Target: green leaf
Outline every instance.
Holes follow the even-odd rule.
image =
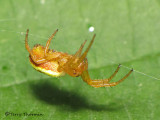
[[[70,1],[66,0],[61,1],[55,0],[24,1],[16,0],[0,1],[0,87],[0,119],[14,119],[41,120],[48,119],[59,120],[70,119],[77,120],[90,119],[105,120],[109,119],[118,120],[122,119],[124,120],[133,119],[154,120],[159,119],[160,105],[159,107],[160,91],[159,93],[160,83],[160,33],[159,35],[160,27],[160,15],[159,13],[160,1],[132,0],[127,1],[123,0],[118,1],[100,0],[77,1],[73,0]],[[29,39],[29,44],[32,46],[39,43],[44,45],[51,34],[58,28],[59,30],[52,42],[50,48],[65,52],[72,54],[78,49],[85,39],[88,39],[87,46],[94,33],[96,33],[95,41],[88,55],[89,67],[89,72],[92,79],[100,79],[109,77],[115,70],[119,63],[123,65],[117,75],[112,81],[117,81],[121,78],[132,68],[135,70],[132,75],[127,78],[124,82],[114,87],[106,88],[94,88],[88,85],[80,78],[75,78],[68,76],[57,78],[50,77],[33,69],[29,63],[28,53],[24,45],[25,31],[30,28]],[[94,32],[88,31],[91,26],[95,28]],[[38,116],[31,114],[40,114]]]

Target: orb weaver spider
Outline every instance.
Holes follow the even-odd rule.
[[[39,44],[37,44],[31,49],[28,44],[28,37],[29,29],[27,29],[25,40],[25,46],[27,50],[29,53],[29,59],[32,66],[37,70],[41,72],[49,75],[55,77],[62,76],[66,73],[73,77],[76,77],[81,76],[83,80],[84,81],[90,85],[90,86],[98,88],[99,87],[106,87],[115,86],[117,85],[124,80],[132,73],[133,69],[129,71],[130,72],[123,77],[123,78],[116,82],[111,82],[110,84],[110,80],[116,75],[120,68],[120,64],[115,71],[109,78],[105,79],[100,79],[92,80],[89,75],[88,70],[88,62],[86,57],[88,52],[90,49],[94,41],[96,35],[94,34],[92,39],[89,45],[83,54],[82,55],[82,50],[86,42],[86,39],[84,42],[80,47],[78,51],[73,55],[70,55],[66,53],[60,52],[54,50],[50,50],[49,47],[51,41],[55,35],[57,33],[58,29],[51,35],[47,42],[45,47]]]

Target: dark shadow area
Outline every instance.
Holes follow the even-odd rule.
[[[88,99],[80,95],[73,91],[69,91],[62,89],[60,89],[53,84],[48,83],[50,82],[44,82],[46,83],[31,84],[31,88],[36,98],[40,100],[45,102],[45,103],[53,105],[58,107],[62,109],[62,110],[66,110],[75,111],[83,109],[89,109],[95,111],[113,111],[121,109],[119,105],[118,107],[116,103],[112,103],[108,105],[104,105],[100,103],[98,105],[87,100]]]

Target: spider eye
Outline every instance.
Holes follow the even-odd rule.
[[[79,75],[75,72],[72,73],[76,76],[74,77],[79,77]]]
[[[74,71],[73,69],[73,74],[76,75],[77,74],[75,69]]]

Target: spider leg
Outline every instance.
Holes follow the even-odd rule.
[[[56,58],[53,56],[54,57],[50,57],[46,59],[43,59],[45,58],[37,60],[34,55],[33,55],[31,50],[28,44],[28,37],[29,29],[27,29],[25,40],[25,46],[30,55],[30,56],[35,63],[38,64],[44,63],[48,61],[49,60],[56,59],[58,58]],[[45,49],[46,51],[48,51],[49,45],[51,40],[54,36],[58,30],[58,28],[52,35],[47,42]],[[47,49],[48,50],[46,50],[46,49]]]
[[[129,76],[133,71],[133,69],[131,69],[123,78],[116,82],[109,83],[109,86],[115,86],[126,79],[128,76],[129,78]]]
[[[121,64],[119,64],[117,68],[113,74],[108,78],[108,83],[111,79],[112,81],[112,78],[116,75],[119,70],[121,66]]]
[[[97,87],[95,88],[102,87],[108,87],[115,86],[126,79],[133,71],[133,69],[129,71],[130,72],[126,74],[123,78],[116,82],[109,83],[110,79],[101,79],[93,80],[91,79],[87,70],[83,72],[81,76],[83,80],[93,87]],[[113,73],[112,77],[114,75]]]
[[[30,55],[32,61],[34,61],[34,63],[39,64],[41,64],[47,62],[47,60],[45,59],[38,59],[40,60],[35,59],[35,57]]]
[[[96,35],[94,33],[94,35],[88,47],[82,55],[81,54],[83,48],[87,40],[84,41],[84,42],[79,49],[73,56],[71,60],[70,58],[70,61],[67,63],[70,64],[75,60],[78,58],[77,63],[78,64],[82,62],[86,57],[87,54],[93,43],[94,39]],[[78,57],[77,58],[77,56],[78,56]]]
[[[84,59],[87,55],[87,54],[91,47],[94,41],[96,34],[94,34],[92,39],[88,47],[82,55],[79,60],[79,61],[83,61]]]
[[[50,61],[52,61],[55,60],[53,61],[58,60],[59,56],[46,56],[45,58],[39,59],[35,59],[35,57],[30,55],[30,56],[32,59],[36,64],[40,64]]]
[[[82,45],[81,45],[79,49],[74,55],[75,57],[80,56],[83,48],[87,40],[86,39]]]
[[[37,62],[34,56],[35,55],[33,55],[28,43],[28,37],[29,29],[27,29],[25,40],[25,46],[30,55],[30,56],[33,60],[34,62],[38,63],[40,61]]]
[[[32,54],[31,50],[28,44],[28,36],[29,30],[28,28],[26,33],[25,40],[25,46],[27,50],[30,54]]]
[[[58,32],[58,28],[50,37],[47,42],[45,48],[44,52],[44,56],[46,56],[47,53],[49,48],[50,43],[54,36],[55,36],[56,32]]]

